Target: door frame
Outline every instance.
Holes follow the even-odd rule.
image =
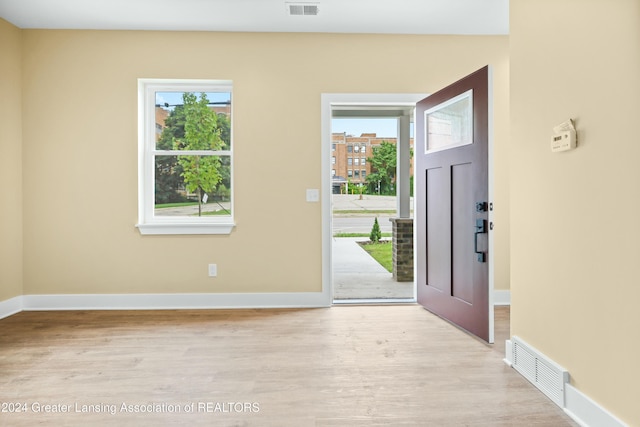
[[[322,93],[321,98],[321,181],[322,237],[322,297],[328,307],[333,305],[332,249],[332,217],[331,194],[332,187],[331,166],[331,124],[333,109],[337,107],[357,107],[365,110],[370,107],[372,111],[386,106],[390,109],[394,107],[415,108],[416,103],[429,95],[422,93],[390,94],[370,93]],[[414,278],[416,272],[414,264]]]

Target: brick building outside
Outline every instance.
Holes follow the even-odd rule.
[[[398,142],[396,137],[378,137],[376,133],[364,133],[357,137],[349,135],[345,133],[332,133],[331,161],[331,170],[333,186],[333,194],[345,193],[347,181],[357,185],[366,185],[366,178],[371,172],[371,165],[369,159],[373,154],[373,148],[379,146],[385,141],[394,145]],[[410,175],[413,176],[413,156],[410,165]],[[410,140],[410,146],[413,151],[413,137]]]

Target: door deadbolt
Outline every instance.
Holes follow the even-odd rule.
[[[486,233],[486,221],[483,219],[477,219],[476,221],[475,228],[476,230],[474,234],[474,251],[477,256],[477,261],[481,263],[485,263],[485,252],[478,250],[478,235]]]

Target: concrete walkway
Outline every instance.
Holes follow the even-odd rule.
[[[357,242],[369,240],[366,238],[333,238],[332,248],[333,268],[333,278],[334,300],[367,299],[414,299],[414,282],[396,282],[390,273],[369,255]]]

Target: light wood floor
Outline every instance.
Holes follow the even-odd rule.
[[[342,306],[325,309],[247,310],[23,312],[0,321],[0,402],[5,410],[16,410],[16,404],[27,412],[0,412],[0,425],[113,426],[209,425],[230,426],[575,426],[562,411],[517,373],[503,363],[504,340],[508,335],[508,309],[497,310],[499,343],[489,347],[415,305],[396,306]],[[54,413],[55,409],[69,409],[72,413]],[[127,409],[151,412],[123,412]]]

